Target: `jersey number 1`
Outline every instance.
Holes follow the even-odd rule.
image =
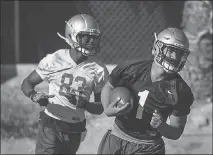
[[[139,102],[140,105],[138,107],[136,117],[138,119],[142,119],[143,112],[145,103],[149,93],[150,92],[146,90],[142,92],[139,92],[138,95],[140,97]]]

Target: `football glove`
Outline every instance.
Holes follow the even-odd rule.
[[[78,108],[82,108],[85,109],[86,104],[89,102],[87,101],[82,97],[79,95],[78,95],[73,91],[70,92],[66,93],[65,96],[69,101],[70,103],[74,105]]]
[[[45,106],[46,107],[49,102],[48,103],[48,98],[52,98],[56,95],[48,95],[42,92],[38,92],[34,91],[29,95],[29,97],[33,102],[37,103],[41,106]]]
[[[160,115],[160,111],[159,113],[156,109],[153,114],[153,116],[151,120],[150,125],[154,128],[158,128],[159,127],[161,123],[165,121],[161,114]]]

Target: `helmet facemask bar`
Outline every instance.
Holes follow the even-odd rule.
[[[79,32],[76,36],[76,39],[77,43],[75,45],[75,49],[76,49],[81,52],[82,52],[83,55],[87,56],[91,56],[95,55],[100,52],[100,34],[98,33]]]
[[[101,34],[100,33],[90,32],[91,33],[85,32],[80,32],[75,36],[76,35],[72,36],[70,35],[72,34],[68,34],[70,39],[67,38],[63,36],[59,33],[57,33],[59,37],[63,39],[68,44],[73,48],[78,51],[82,53],[85,56],[91,56],[95,55],[100,52],[100,38]],[[91,36],[95,38],[94,44],[89,44],[89,45],[81,39],[83,35]],[[71,25],[66,21],[65,22],[70,28],[71,29],[72,29]]]
[[[189,55],[189,51],[185,49],[180,48],[176,46],[168,44],[166,44],[158,40],[156,34],[155,35],[155,43],[158,49],[155,55],[155,62],[162,67],[163,67],[165,71],[170,73],[174,72],[178,72],[181,71],[185,64],[188,56]],[[172,54],[175,53],[175,58],[172,58]]]

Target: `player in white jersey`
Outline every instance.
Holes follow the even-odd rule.
[[[94,18],[88,15],[80,14],[72,17],[66,24],[65,33],[65,38],[58,33],[58,35],[68,43],[71,47],[71,49],[61,49],[51,54],[49,54],[40,61],[37,68],[23,81],[21,88],[24,94],[34,102],[38,103],[41,106],[45,106],[45,110],[40,113],[40,117],[35,154],[75,154],[82,140],[82,136],[86,131],[86,127],[85,110],[93,114],[100,114],[104,111],[100,99],[100,93],[105,83],[108,79],[108,71],[105,65],[94,56],[99,52],[100,38],[100,32],[98,24]],[[49,95],[42,92],[38,92],[33,88],[37,85],[43,81],[49,82]],[[95,102],[89,102],[92,92],[94,92],[94,98]]]

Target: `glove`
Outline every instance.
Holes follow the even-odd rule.
[[[69,101],[70,103],[74,105],[78,108],[85,109],[85,107],[88,102],[89,101],[87,101],[82,97],[79,95],[78,95],[73,91],[66,93],[65,96]]]
[[[48,95],[42,92],[38,92],[34,91],[29,95],[29,97],[33,102],[37,103],[41,106],[45,106],[46,107],[49,102],[48,103],[48,98],[52,98],[56,95]]]
[[[153,114],[153,116],[151,120],[150,125],[154,128],[158,128],[160,125],[164,120],[164,119],[160,113],[156,110],[155,110]]]

